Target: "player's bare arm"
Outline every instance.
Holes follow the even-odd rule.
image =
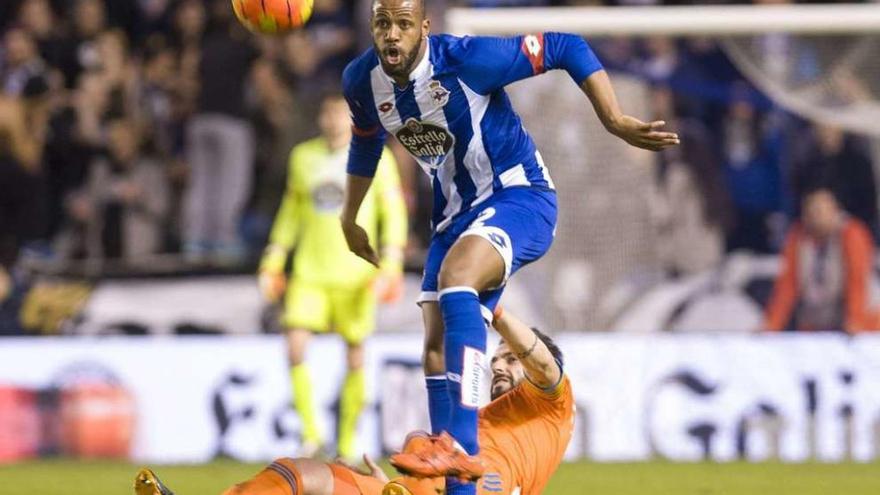
[[[380,261],[376,252],[370,244],[366,231],[356,223],[357,214],[366,195],[372,183],[372,178],[349,174],[347,178],[345,199],[340,220],[343,232],[350,251],[378,268]]]
[[[521,363],[529,380],[540,387],[547,388],[559,383],[562,371],[548,348],[538,337],[530,327],[510,313],[499,309],[493,322],[493,326],[499,334],[511,352]],[[493,357],[492,359],[504,359],[512,357],[501,354]]]
[[[679,138],[676,133],[663,131],[665,121],[644,122],[636,118],[623,114],[620,108],[614,91],[607,73],[603,70],[599,70],[587,77],[581,84],[582,91],[587,95],[604,127],[611,133],[619,137],[631,145],[653,151],[659,151],[667,147],[679,144]]]

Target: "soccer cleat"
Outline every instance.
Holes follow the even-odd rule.
[[[420,441],[409,449],[405,448],[403,452],[391,456],[390,462],[397,470],[403,474],[418,478],[452,477],[457,478],[465,482],[473,482],[481,478],[486,469],[484,462],[477,456],[470,456],[457,446],[453,438],[445,432],[435,437],[430,437],[430,443]],[[413,443],[411,438],[408,444]]]
[[[143,467],[137,474],[135,479],[134,486],[135,495],[174,495],[172,491],[165,486],[159,479],[152,470]]]
[[[421,479],[405,476],[396,478],[390,481],[383,487],[381,495],[445,495],[445,478],[423,478]]]
[[[407,434],[404,441],[402,453],[416,454],[422,452],[433,444],[435,437],[430,436],[428,433],[422,430],[417,430]]]

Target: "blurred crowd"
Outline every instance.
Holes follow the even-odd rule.
[[[314,118],[320,93],[337,85],[346,62],[368,45],[369,0],[315,0],[315,14],[306,29],[284,37],[255,37],[236,23],[228,0],[6,0],[0,3],[0,266],[11,268],[21,256],[55,260],[121,260],[131,263],[172,252],[188,262],[238,266],[253,260],[263,247],[284,187],[287,155],[292,145],[317,134]],[[866,141],[834,127],[810,124],[784,112],[753,88],[713,40],[656,37],[590,40],[607,67],[649,80],[655,116],[669,121],[682,137],[682,146],[658,156],[656,184],[660,228],[668,237],[666,261],[670,273],[691,273],[716,264],[723,254],[740,248],[763,254],[781,251],[788,226],[799,216],[804,196],[819,187],[830,190],[846,214],[862,222],[873,239],[878,232],[876,180]],[[430,192],[404,154],[398,152],[411,226],[410,259],[417,260],[426,242]],[[435,31],[442,31],[442,11],[455,3],[478,6],[579,5],[602,3],[589,1],[475,0],[428,2]],[[620,0],[609,4],[655,4],[650,0]],[[675,246],[688,245],[687,255]]]
[[[9,267],[22,252],[60,259],[139,259],[159,253],[181,253],[189,259],[237,263],[260,248],[281,193],[287,153],[291,145],[318,132],[312,121],[317,93],[338,83],[340,72],[356,48],[351,6],[336,0],[319,1],[309,30],[283,38],[256,38],[236,23],[228,1],[176,0],[77,0],[72,2],[29,0],[3,2],[0,68],[0,264]]]

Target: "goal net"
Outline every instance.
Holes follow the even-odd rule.
[[[737,130],[724,127],[722,117],[740,98],[736,84],[725,78],[724,70],[733,71],[761,96],[758,102],[742,97],[756,107],[787,115],[801,123],[801,131],[816,122],[875,139],[880,135],[880,6],[876,5],[830,5],[639,7],[585,7],[510,9],[453,9],[447,13],[445,30],[457,34],[502,35],[552,31],[582,33],[606,64],[625,113],[647,120],[662,117],[674,107],[666,98],[671,93],[679,103],[696,102],[703,112],[704,129],[691,132],[682,146],[690,156],[721,151],[718,135]],[[564,72],[556,71],[512,85],[508,92],[548,164],[560,194],[560,216],[555,245],[547,257],[515,277],[516,293],[529,295],[515,305],[531,304],[545,320],[538,322],[553,330],[619,329],[621,317],[637,296],[671,273],[704,273],[718,266],[724,249],[724,219],[698,217],[713,214],[725,186],[722,176],[698,165],[679,175],[664,168],[665,178],[658,180],[657,155],[631,148],[605,132],[583,95]],[[729,67],[698,59],[703,56],[726,60]],[[683,62],[681,46],[690,46],[691,60]],[[698,189],[711,194],[699,198]],[[695,79],[687,73],[701,72]],[[755,127],[768,125],[755,120]]]

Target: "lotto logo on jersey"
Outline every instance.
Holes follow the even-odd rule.
[[[539,74],[544,72],[544,42],[543,33],[536,34],[531,34],[524,36],[521,47],[522,51],[528,59],[533,69],[533,74]]]

